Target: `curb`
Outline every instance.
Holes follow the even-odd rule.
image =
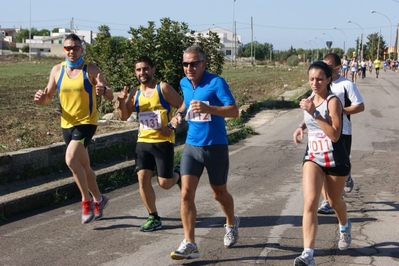
[[[4,218],[14,216],[32,210],[57,204],[57,202],[63,201],[62,198],[66,199],[71,199],[77,197],[80,193],[72,176],[53,181],[26,189],[21,190],[9,194],[0,206],[0,213]],[[128,174],[134,174],[135,164],[134,160],[128,160],[130,161],[120,162],[95,170],[94,171],[98,180],[108,177],[118,171],[123,171]],[[138,182],[136,181],[132,183]]]

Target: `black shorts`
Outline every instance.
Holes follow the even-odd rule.
[[[66,146],[68,146],[71,140],[75,140],[81,143],[86,147],[89,145],[96,131],[97,127],[96,125],[92,125],[88,124],[86,125],[82,125],[76,126],[69,128],[62,128],[62,130],[63,138],[66,144]]]
[[[349,164],[341,164],[334,167],[324,167],[319,165],[312,161],[306,161],[303,163],[307,162],[311,162],[315,164],[321,168],[323,172],[327,175],[336,176],[345,176],[345,177],[349,175],[351,169],[351,165]]]
[[[228,145],[195,146],[186,144],[184,147],[181,158],[181,175],[193,175],[200,178],[205,167],[207,169],[210,185],[218,186],[226,184],[228,176],[229,162]]]
[[[149,170],[154,171],[156,165],[157,174],[159,177],[166,178],[173,178],[174,156],[174,144],[169,142],[151,143],[137,142],[136,147],[136,171],[145,169]]]

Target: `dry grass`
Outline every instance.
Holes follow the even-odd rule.
[[[49,73],[53,65],[61,61],[58,59],[45,59],[39,60],[35,59],[30,62],[24,57],[20,58],[0,57],[0,111],[2,116],[0,126],[0,153],[8,152],[28,148],[43,146],[63,141],[60,128],[60,116],[57,99],[54,99],[48,106],[39,106],[33,103],[34,95],[38,89],[42,89],[46,86]],[[226,64],[222,75],[229,84],[238,104],[238,105],[273,98],[287,90],[294,89],[306,82],[306,73],[303,67],[290,68],[285,66],[279,67],[257,66],[234,66]],[[123,123],[116,121],[108,121],[99,125],[96,134],[111,132],[131,128],[133,124]]]

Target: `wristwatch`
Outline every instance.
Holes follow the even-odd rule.
[[[317,110],[316,110],[313,115],[314,118],[317,118],[321,116],[320,112]]]
[[[170,123],[172,122],[168,122],[167,127],[172,130],[175,130],[175,127],[172,127],[174,126]]]

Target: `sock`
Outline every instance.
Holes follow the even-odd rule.
[[[348,223],[344,224],[346,225],[339,225],[340,232],[345,232],[346,231],[348,227]]]
[[[158,212],[153,212],[155,213],[149,213],[149,215],[154,216],[158,221],[160,218],[158,214]]]
[[[304,252],[305,252],[310,256],[308,257],[313,257],[314,253],[314,249],[306,248],[304,248]]]
[[[101,199],[97,202],[100,203],[103,201],[103,196],[101,194]]]

